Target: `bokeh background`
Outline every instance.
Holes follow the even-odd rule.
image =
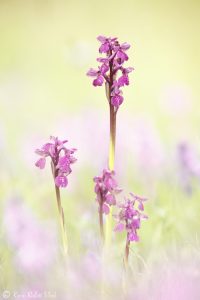
[[[45,228],[53,225],[52,232],[59,236],[56,223],[57,212],[51,175],[48,168],[41,172],[33,166],[37,158],[33,151],[47,141],[49,136],[53,135],[69,139],[69,145],[78,149],[77,156],[78,160],[70,176],[68,188],[62,192],[64,210],[65,210],[72,256],[78,260],[83,261],[87,255],[99,247],[98,236],[98,218],[92,179],[96,175],[107,165],[108,151],[108,107],[104,88],[94,88],[86,74],[88,68],[97,66],[98,49],[99,45],[95,37],[99,35],[117,36],[121,42],[131,43],[128,65],[136,69],[130,76],[130,86],[124,89],[125,100],[118,113],[116,167],[119,184],[127,193],[130,191],[147,196],[149,200],[146,208],[149,218],[140,231],[141,242],[133,246],[132,263],[138,272],[145,271],[144,265],[150,269],[160,259],[171,257],[176,261],[181,259],[190,263],[190,258],[199,253],[200,169],[200,89],[199,80],[200,58],[200,2],[196,0],[189,1],[135,0],[114,1],[26,0],[0,0],[0,174],[0,216],[2,223],[0,231],[1,290],[21,288],[37,281],[30,273],[41,266],[33,268],[45,253],[39,255],[39,259],[26,257],[30,249],[20,248],[21,254],[12,239],[12,234],[19,235],[22,229],[16,232],[16,214],[24,220],[24,214],[30,215]],[[117,261],[121,260],[123,252],[124,236],[113,237],[117,247],[113,249]],[[25,279],[20,262],[29,274],[29,283]],[[192,276],[200,276],[195,268],[191,268]],[[54,280],[55,289],[60,291]],[[49,240],[56,239],[53,234]],[[57,271],[57,278],[62,275]]]

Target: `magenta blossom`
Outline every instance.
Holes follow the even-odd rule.
[[[36,154],[40,155],[42,157],[34,164],[41,169],[44,169],[46,162],[46,158],[49,157],[51,158],[51,162],[52,170],[56,186],[59,187],[66,187],[68,183],[68,181],[67,176],[72,172],[71,168],[71,164],[73,164],[76,160],[76,159],[73,155],[76,150],[77,149],[71,148],[73,149],[67,149],[64,144],[68,141],[67,140],[61,141],[56,137],[51,136],[50,138],[51,142],[44,144],[41,149],[39,149],[35,150]]]
[[[110,208],[112,205],[116,205],[116,194],[120,193],[121,191],[114,177],[115,176],[115,172],[114,171],[106,170],[104,168],[102,177],[98,176],[99,177],[94,177],[95,187],[96,199],[99,204],[99,209],[102,209],[102,213],[109,214]]]
[[[127,234],[127,240],[131,242],[131,241],[135,241],[135,242],[139,241],[139,237],[137,233],[137,231],[140,227],[142,218],[143,219],[147,219],[147,216],[142,213],[144,209],[144,204],[142,203],[148,199],[132,194],[134,193],[130,193],[130,198],[131,199],[125,198],[125,203],[119,205],[120,210],[118,215],[117,216],[117,223],[114,230],[118,232],[120,232],[124,230],[126,230]]]
[[[103,53],[107,56],[105,57],[96,58],[100,64],[97,70],[91,69],[87,72],[87,76],[94,77],[93,84],[95,86],[102,86],[104,82],[108,88],[109,86],[109,103],[114,106],[116,111],[123,102],[122,91],[120,88],[126,85],[129,85],[129,79],[128,74],[134,69],[129,67],[125,69],[123,66],[124,62],[128,61],[128,56],[126,52],[130,47],[129,43],[124,43],[120,44],[117,38],[109,38],[102,36],[98,36],[97,39],[101,44],[99,49],[99,53]],[[117,75],[121,72],[120,76]]]

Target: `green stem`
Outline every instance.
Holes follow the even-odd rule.
[[[60,189],[55,184],[55,188],[57,204],[59,216],[59,221],[61,230],[61,234],[63,247],[64,255],[66,255],[67,257],[68,251],[68,245],[66,231],[65,226],[65,222],[64,213],[61,202]],[[55,183],[55,178],[57,177],[58,173],[58,172],[55,167],[53,162],[52,161],[51,165],[53,177]]]
[[[108,166],[111,171],[115,170],[114,169],[115,161],[115,153],[116,135],[116,112],[114,107],[110,102],[110,136],[109,153]],[[109,214],[106,219],[106,224],[105,239],[106,245],[110,245],[111,241],[112,225],[112,207],[110,207],[110,211]]]
[[[60,190],[55,184],[56,197],[58,209],[59,215],[59,220],[61,229],[61,233],[63,246],[64,254],[67,255],[68,251],[68,247],[66,231],[65,226],[65,221],[63,209],[61,203]]]
[[[114,170],[115,158],[115,152],[116,134],[116,112],[114,107],[111,103],[110,105],[110,135],[109,152],[109,168],[111,171]]]

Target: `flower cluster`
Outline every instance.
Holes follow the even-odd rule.
[[[119,205],[120,209],[120,211],[117,217],[118,222],[116,226],[115,227],[115,231],[122,232],[120,231],[126,230],[127,232],[127,240],[130,241],[135,241],[135,242],[139,241],[139,237],[138,236],[137,231],[140,227],[142,218],[143,219],[147,219],[147,216],[142,213],[143,209],[144,211],[144,206],[143,202],[147,200],[148,199],[132,194],[134,193],[130,193],[131,199],[125,198],[125,203]]]
[[[120,193],[121,191],[114,177],[115,173],[116,172],[104,169],[102,177],[98,176],[99,177],[94,177],[95,187],[96,199],[99,204],[99,208],[102,208],[102,212],[106,214],[109,214],[110,208],[110,206],[115,205],[116,205],[116,194]]]
[[[66,187],[68,183],[67,176],[72,172],[71,168],[71,164],[73,164],[76,160],[76,159],[73,155],[76,150],[77,149],[71,148],[73,149],[67,149],[64,144],[68,141],[67,140],[61,141],[56,137],[51,136],[50,138],[51,142],[44,144],[41,149],[39,149],[35,150],[36,154],[40,155],[42,157],[34,164],[41,169],[45,169],[44,168],[46,164],[46,158],[49,157],[51,158],[51,162],[52,170],[56,186],[59,187]]]
[[[109,91],[108,99],[110,104],[117,108],[122,104],[123,100],[122,92],[121,88],[126,85],[129,85],[129,78],[128,74],[134,69],[130,67],[126,68],[123,66],[124,62],[128,60],[128,56],[126,52],[130,47],[129,43],[124,43],[120,44],[116,38],[109,38],[102,36],[98,36],[97,39],[101,44],[99,51],[101,53],[105,53],[106,57],[97,58],[97,60],[100,64],[97,70],[91,68],[87,73],[88,76],[94,77],[93,84],[95,86],[102,86],[105,81]],[[120,70],[120,76],[117,75]]]

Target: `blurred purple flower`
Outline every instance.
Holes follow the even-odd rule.
[[[35,150],[36,154],[40,155],[41,157],[35,164],[38,168],[43,169],[44,169],[46,162],[46,158],[49,157],[51,158],[52,171],[53,171],[56,186],[59,187],[66,187],[68,183],[67,176],[72,172],[71,168],[71,164],[73,164],[76,160],[76,159],[73,155],[76,150],[77,149],[71,148],[73,149],[67,149],[64,144],[68,141],[67,140],[61,141],[56,137],[51,136],[50,138],[51,142],[44,144],[41,149],[39,149]]]
[[[129,85],[129,80],[128,75],[134,68],[124,68],[123,66],[124,62],[128,60],[128,56],[126,52],[131,46],[127,43],[120,44],[117,38],[113,38],[101,36],[98,36],[97,39],[101,44],[99,49],[99,53],[105,53],[106,57],[97,58],[97,61],[101,63],[96,70],[91,68],[86,74],[91,77],[96,77],[93,81],[93,86],[102,86],[104,82],[109,87],[110,93],[109,97],[109,101],[117,110],[123,101],[121,86],[122,87],[125,85]],[[122,77],[121,75],[117,81],[118,70],[122,73]]]
[[[179,161],[183,169],[189,173],[190,175],[198,177],[200,176],[200,159],[198,159],[197,155],[192,147],[192,146],[185,142],[183,142],[178,145],[178,147]]]
[[[127,232],[127,240],[130,241],[135,241],[135,242],[139,241],[139,237],[136,231],[140,228],[142,219],[147,219],[147,216],[142,213],[143,209],[144,211],[144,206],[143,202],[147,200],[146,198],[138,196],[132,193],[130,193],[131,199],[127,198],[125,198],[125,202],[124,203],[119,205],[120,209],[119,213],[116,218],[117,218],[118,223],[116,225],[114,230],[117,232],[122,232],[120,231],[126,230]]]
[[[200,177],[200,159],[197,154],[189,143],[185,142],[181,142],[183,143],[179,143],[177,150],[178,150],[178,160],[180,168],[180,174],[182,181],[184,187],[188,193],[191,193],[192,189],[192,179],[197,178],[199,181]]]
[[[119,161],[123,159],[123,164],[128,167],[133,167],[136,171],[137,169],[138,179],[146,185],[149,185],[153,190],[157,184],[159,179],[165,174],[168,166],[166,163],[166,155],[165,151],[164,146],[159,133],[155,125],[150,118],[149,120],[147,116],[140,116],[133,118],[130,114],[126,115],[124,120],[118,124],[118,140],[120,140],[120,143],[118,143],[117,154]],[[116,162],[116,168],[119,169],[121,165]],[[123,172],[124,166],[122,169],[120,172]],[[127,153],[126,157],[123,153]],[[130,145],[135,145],[131,147]]]
[[[179,253],[179,257],[177,260],[177,254],[172,260],[172,255],[170,252],[170,258],[168,258],[167,263],[163,264],[163,261],[158,263],[156,267],[151,267],[151,271],[149,275],[145,274],[139,284],[135,287],[131,287],[130,296],[127,298],[130,300],[135,299],[140,300],[149,299],[149,295],[151,295],[151,299],[160,300],[190,300],[188,299],[196,300],[200,300],[199,273],[199,258],[194,260],[194,255],[190,259],[192,260],[188,263],[188,259],[185,255],[183,259],[180,260],[180,255],[181,249],[178,249]]]
[[[190,87],[184,84],[176,83],[178,82],[174,82],[172,83],[164,86],[162,91],[161,92],[161,96],[160,103],[162,111],[163,109],[164,114],[167,114],[176,119],[176,123],[180,118],[189,114],[190,114],[193,107],[193,97],[192,92]]]
[[[20,269],[29,272],[40,272],[45,271],[47,267],[51,265],[55,257],[56,251],[56,235],[54,230],[48,226],[45,226],[37,220],[29,209],[18,199],[10,199],[7,203],[4,214],[4,226],[6,237],[12,246],[16,247],[16,257],[15,257],[17,265],[19,265]]]

